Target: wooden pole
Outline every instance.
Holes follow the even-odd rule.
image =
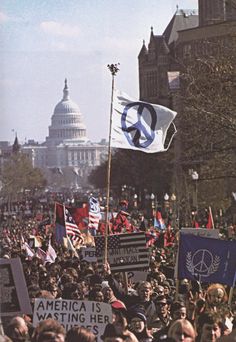
[[[234,287],[231,287],[230,290],[228,300],[228,305],[231,306],[233,295]]]
[[[211,206],[209,206],[209,213],[211,218],[212,224],[212,228],[215,229],[213,217],[212,213]]]
[[[128,294],[128,276],[127,272],[123,272],[123,276],[124,284],[125,293]]]
[[[111,97],[110,116],[109,133],[108,154],[107,176],[106,183],[106,202],[105,223],[105,233],[104,254],[104,263],[107,263],[108,247],[109,224],[109,208],[110,188],[110,183],[111,163],[111,136],[112,122],[113,104],[114,84],[114,79],[116,75],[119,70],[117,64],[112,64],[107,66],[111,73],[112,77],[112,88]]]

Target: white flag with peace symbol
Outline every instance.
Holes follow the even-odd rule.
[[[173,121],[177,113],[164,106],[149,103],[141,101],[137,101],[133,100],[119,90],[115,90],[114,94],[112,122],[111,143],[111,147],[137,150],[149,153],[154,153],[168,150],[168,149],[176,130],[172,136],[167,147],[164,146],[168,128]]]

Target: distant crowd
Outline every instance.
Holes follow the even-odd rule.
[[[206,284],[197,280],[193,281],[186,279],[179,281],[175,279],[174,272],[179,235],[179,230],[169,224],[161,231],[156,229],[145,217],[141,211],[132,223],[133,228],[129,231],[126,227],[119,226],[120,231],[116,230],[114,234],[138,232],[143,231],[146,235],[147,243],[150,253],[149,268],[145,274],[145,279],[139,280],[127,279],[124,273],[113,273],[108,262],[104,262],[102,270],[98,268],[98,262],[87,262],[83,257],[81,247],[89,247],[94,246],[94,238],[90,233],[88,229],[83,231],[83,241],[77,242],[72,249],[65,245],[58,244],[55,239],[54,212],[54,202],[64,200],[60,195],[56,194],[45,200],[33,199],[12,204],[12,209],[10,214],[6,203],[1,208],[1,260],[20,259],[33,312],[36,298],[46,299],[92,301],[98,303],[106,303],[110,305],[113,315],[98,335],[95,326],[87,327],[79,325],[66,329],[55,318],[49,318],[42,320],[34,327],[33,322],[33,316],[25,313],[17,315],[2,316],[0,342],[30,342],[92,342],[101,340],[107,342],[134,342],[183,341],[188,342],[195,341],[199,342],[218,341],[236,341],[236,292],[228,286],[217,283]],[[228,228],[221,230],[221,238],[225,240],[236,238],[236,227],[231,224],[230,233]],[[45,258],[50,245],[54,252],[53,259]],[[40,254],[39,250],[45,252],[45,255]],[[31,255],[26,246],[30,246]]]

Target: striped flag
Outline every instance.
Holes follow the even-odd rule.
[[[98,199],[91,197],[89,200],[89,220],[88,227],[91,228],[95,228],[97,231],[99,223],[99,222],[101,218],[100,207],[100,205]]]
[[[55,203],[55,237],[56,241],[58,244],[62,244],[63,242],[63,240],[66,236],[65,220],[64,209],[64,205],[59,203]]]
[[[149,252],[146,246],[146,238],[144,232],[140,233],[124,234],[108,235],[108,261],[110,265],[112,271],[117,272],[131,271],[138,270],[142,270],[149,267]],[[98,268],[100,269],[103,263],[104,254],[105,240],[104,236],[95,237],[96,252],[98,260]]]
[[[156,212],[156,217],[154,217],[154,227],[157,228],[161,230],[165,230],[166,227],[163,219],[162,216],[161,212],[158,209]]]
[[[67,237],[68,235],[73,241],[77,241],[81,239],[81,233],[71,214],[70,209],[70,208],[64,206],[65,224]]]

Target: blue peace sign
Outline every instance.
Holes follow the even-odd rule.
[[[121,117],[121,126],[126,138],[131,146],[146,148],[147,147],[154,141],[155,135],[155,129],[157,121],[157,117],[156,112],[152,105],[148,104],[149,103],[137,102],[133,102],[131,103],[130,103],[125,107]],[[126,121],[128,110],[131,110],[129,109],[136,106],[138,106],[137,111],[138,117],[138,121],[131,126],[127,127]],[[142,115],[145,108],[147,109],[151,116],[150,133],[147,130],[140,120]],[[146,139],[147,140],[141,143],[140,141],[141,135],[141,134],[142,132]],[[134,131],[133,138],[131,134],[132,133],[133,133]]]

